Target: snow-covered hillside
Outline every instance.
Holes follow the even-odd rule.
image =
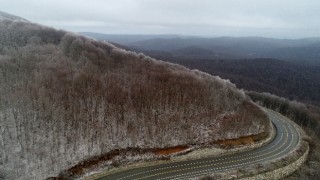
[[[110,44],[103,43],[67,32],[57,30],[23,21],[0,20],[0,156],[0,175],[6,179],[42,179],[52,176],[56,176],[63,170],[75,165],[85,159],[118,149],[131,147],[144,148],[157,148],[191,144],[205,145],[216,141],[250,135],[255,135],[269,131],[270,125],[264,113],[249,100],[245,96],[244,92],[238,89],[228,81],[202,72],[189,70],[185,67],[156,60],[142,54],[138,54],[120,49]],[[15,17],[4,13],[4,17]]]

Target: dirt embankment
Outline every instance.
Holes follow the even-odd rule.
[[[138,158],[138,162],[146,159],[141,158],[146,155],[148,160],[165,160],[170,159],[171,154],[176,154],[185,152],[185,151],[191,147],[187,145],[178,146],[167,148],[153,148],[147,149],[135,148],[117,149],[105,154],[98,156],[85,160],[74,166],[64,171],[57,177],[52,179],[72,179],[83,175],[93,169],[97,167],[104,166],[106,163],[113,167],[117,167],[122,164],[130,162],[128,157],[132,158]],[[131,158],[131,163],[134,162]]]
[[[230,139],[218,141],[216,142],[220,147],[228,149],[231,148],[236,148],[242,146],[254,144],[256,142],[258,142],[268,137],[268,133],[260,133],[262,134],[254,135],[253,135],[242,137],[235,139]]]
[[[183,145],[181,146],[163,148],[145,149],[135,148],[117,149],[103,155],[94,157],[90,159],[83,161],[77,165],[69,169],[62,172],[56,179],[71,179],[76,177],[80,177],[89,172],[93,169],[97,167],[104,166],[109,161],[109,166],[116,167],[120,165],[124,162],[126,162],[125,157],[141,157],[147,154],[149,158],[148,160],[169,160],[171,156],[175,155],[179,155],[186,154],[192,151],[192,145]],[[243,137],[236,139],[231,139],[220,141],[210,143],[219,147],[225,149],[235,148],[253,144],[267,137],[267,132],[262,134]],[[144,160],[141,159],[137,161]]]

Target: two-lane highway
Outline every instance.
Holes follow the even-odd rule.
[[[227,171],[231,169],[235,169],[260,163],[276,159],[284,156],[294,149],[297,145],[299,140],[299,134],[292,124],[276,113],[268,109],[267,113],[270,119],[273,123],[277,132],[275,137],[269,144],[253,150],[234,154],[215,157],[210,157],[201,159],[186,161],[163,164],[126,170],[100,178],[100,180],[147,180],[156,179],[160,180],[179,179],[184,179],[208,175],[219,172]]]

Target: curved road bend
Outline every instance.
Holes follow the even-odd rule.
[[[170,163],[138,168],[123,171],[100,178],[99,180],[155,180],[183,179],[197,177],[225,171],[259,163],[279,158],[289,153],[298,144],[299,138],[299,134],[292,124],[283,119],[283,117],[268,109],[267,113],[269,118],[273,123],[277,132],[275,137],[272,142],[264,146],[251,151],[241,152],[236,154],[205,158],[201,159],[179,162]]]

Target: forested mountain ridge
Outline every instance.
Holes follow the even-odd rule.
[[[118,45],[126,49],[147,54],[149,56],[169,62],[180,64],[192,69],[198,69],[205,72],[222,77],[224,79],[228,79],[239,87],[248,90],[260,92],[268,92],[279,96],[284,97],[319,106],[320,104],[320,60],[320,38],[308,38],[289,40],[291,39],[279,39],[252,37],[234,38],[230,37],[212,38],[197,38],[193,37],[194,41],[192,41],[192,37],[175,37],[175,41],[171,38],[161,38],[144,40]],[[108,38],[117,42],[119,36],[104,35],[97,36],[93,33],[90,34],[86,34],[99,39],[108,40]],[[129,46],[133,44],[137,44],[137,46]],[[263,58],[256,58],[261,56]]]
[[[320,105],[320,67],[316,66],[305,66],[275,59],[269,59],[265,58],[255,59],[225,60],[197,59],[191,59],[169,58],[160,55],[154,57],[157,58],[166,59],[167,61],[183,65],[192,69],[197,69],[215,75],[217,75],[225,79],[229,79],[239,87],[248,90],[260,92],[267,92],[293,100],[296,100],[310,104]]]
[[[192,71],[182,66],[155,60],[142,54],[138,54],[120,49],[108,43],[103,43],[74,34],[23,21],[11,20],[5,17],[0,23],[0,145],[0,178],[9,179],[42,179],[52,176],[56,176],[63,170],[73,166],[83,160],[116,149],[123,149],[128,147],[145,148],[158,148],[192,144],[204,145],[221,140],[261,134],[269,131],[270,124],[265,115],[257,106],[247,99],[243,91],[237,89],[234,84],[220,78],[198,71]]]
[[[165,54],[169,57],[188,59],[196,58],[201,59],[213,59],[217,60],[242,59],[270,58],[274,58],[296,63],[320,66],[319,54],[320,50],[320,38],[316,37],[312,38],[290,39],[279,39],[259,37],[221,37],[209,38],[201,37],[179,36],[163,36],[147,36],[139,35],[141,36],[128,35],[121,38],[117,35],[106,35],[94,33],[83,33],[84,35],[98,39],[121,44],[133,50],[146,53],[151,56],[159,54]]]

